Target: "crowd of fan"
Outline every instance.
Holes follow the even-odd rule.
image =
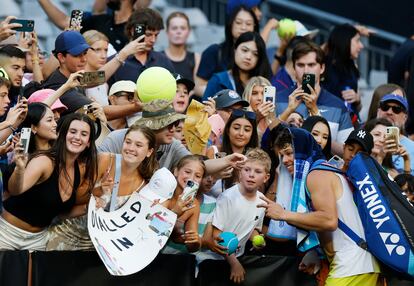
[[[361,121],[361,95],[358,88],[359,70],[355,62],[364,46],[359,38],[369,36],[370,30],[344,23],[333,28],[327,42],[320,46],[311,40],[315,33],[307,30],[283,36],[273,58],[269,60],[265,51],[270,32],[279,27],[280,21],[271,18],[261,29],[260,1],[248,0],[228,1],[224,42],[212,44],[200,55],[187,50],[186,44],[191,28],[189,17],[180,11],[174,12],[164,19],[143,0],[96,1],[93,13],[84,13],[81,25],[69,27],[69,17],[48,0],[37,0],[54,24],[65,30],[56,38],[54,51],[39,51],[36,33],[15,33],[20,24],[10,23],[15,17],[9,16],[0,23],[0,142],[3,205],[0,220],[0,250],[94,250],[87,231],[87,207],[91,194],[96,197],[100,207],[107,208],[114,185],[115,154],[122,154],[117,207],[122,206],[132,193],[138,192],[154,178],[167,182],[171,172],[177,183],[172,197],[160,197],[157,202],[176,213],[179,219],[163,253],[196,253],[199,262],[206,259],[225,259],[230,263],[232,281],[240,283],[246,274],[237,257],[246,254],[302,255],[296,250],[296,237],[287,239],[268,234],[272,221],[285,221],[294,226],[318,232],[329,263],[341,257],[321,280],[320,285],[333,285],[342,279],[351,279],[347,285],[375,285],[380,271],[376,262],[368,253],[349,243],[328,243],[347,240],[338,234],[337,223],[340,199],[348,191],[339,176],[318,171],[310,173],[306,184],[312,196],[313,212],[298,215],[287,210],[277,195],[287,186],[292,186],[297,150],[328,160],[335,155],[343,159],[342,170],[347,170],[349,163],[358,152],[367,152],[394,178],[410,201],[414,201],[414,141],[404,130],[409,108],[404,87],[391,82],[375,88],[366,122]],[[160,99],[143,104],[136,83],[139,76],[149,67],[163,67],[172,73],[176,81],[176,93],[172,102]],[[190,101],[199,101],[208,117],[211,133],[201,154],[192,154],[186,145],[184,120]],[[219,237],[224,230],[236,233],[240,242],[237,254],[227,256]],[[81,85],[83,72],[104,71],[104,83],[91,87]],[[153,51],[157,38],[164,25],[170,45],[163,51]],[[27,154],[19,138],[21,128],[31,128],[30,142]],[[200,186],[195,198],[182,196],[189,179]],[[246,246],[256,234],[266,237],[266,246]],[[276,88],[275,101],[264,101],[264,92],[269,85]],[[389,126],[399,127],[399,142],[389,138],[386,133]],[[316,263],[300,266],[301,270],[313,274]],[[135,36],[136,23],[145,26],[145,35]],[[302,79],[310,73],[315,83],[302,86]],[[398,81],[403,85],[407,69],[406,64]],[[341,210],[349,214],[356,206]],[[359,218],[356,210],[350,215]]]

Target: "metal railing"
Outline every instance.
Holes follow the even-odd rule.
[[[279,19],[287,17],[301,21],[308,29],[320,29],[315,41],[319,43],[324,43],[328,38],[330,30],[334,25],[345,23],[354,23],[354,20],[329,13],[309,6],[286,0],[268,0],[261,6],[264,17],[261,22],[265,22],[270,18],[275,18]],[[362,77],[368,80],[370,71],[375,70],[386,71],[390,59],[398,47],[405,41],[404,37],[373,27],[369,27],[377,32],[368,38],[363,38],[364,49],[361,53],[358,60],[358,65]],[[225,25],[226,9],[226,0],[166,0],[171,4],[183,7],[198,7],[205,13],[211,22],[221,25]]]

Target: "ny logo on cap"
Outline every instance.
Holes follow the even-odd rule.
[[[229,97],[234,98],[239,98],[239,96],[235,91],[231,90],[229,92]]]
[[[357,133],[357,137],[364,139],[366,135],[366,132],[363,130],[361,130]]]

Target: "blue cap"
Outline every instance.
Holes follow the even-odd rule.
[[[227,5],[227,11],[226,9],[227,15],[231,15],[239,6],[244,6],[249,9],[253,9],[252,8],[260,5],[263,0],[228,0]]]
[[[83,36],[78,32],[76,31],[65,31],[58,35],[58,36],[55,41],[55,48],[54,52],[57,53],[62,52],[66,52],[74,56],[78,56],[86,50],[90,48]]]
[[[400,103],[405,109],[407,112],[408,108],[408,103],[405,97],[399,95],[393,94],[388,94],[384,96],[383,96],[380,102],[384,102],[393,101]]]

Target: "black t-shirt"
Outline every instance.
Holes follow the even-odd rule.
[[[392,83],[397,84],[403,87],[405,86],[404,79],[404,73],[409,70],[410,64],[410,58],[414,51],[414,40],[409,39],[403,43],[396,52],[390,61],[388,71],[388,83]]]
[[[126,22],[119,24],[115,24],[114,18],[114,14],[103,14],[101,15],[93,15],[89,17],[82,20],[82,26],[81,33],[90,30],[96,30],[104,34],[108,37],[109,41],[118,52],[129,42],[124,32],[125,28]]]

